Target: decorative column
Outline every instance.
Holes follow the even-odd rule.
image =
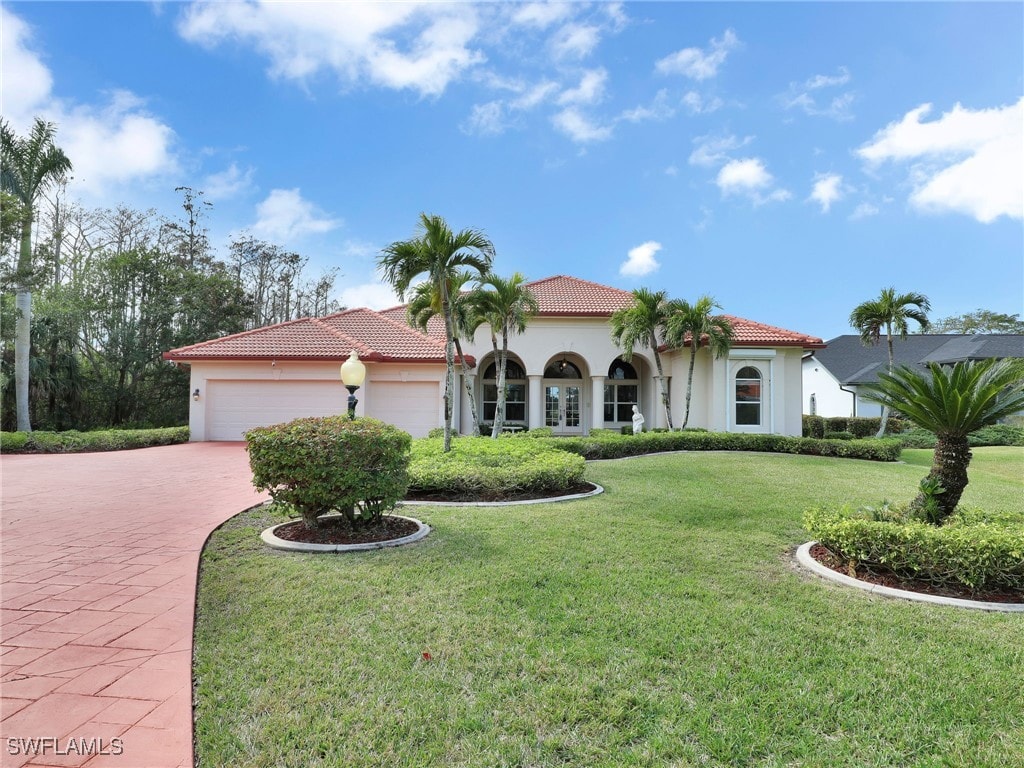
[[[604,418],[604,387],[606,376],[602,375],[595,375],[591,377],[592,379],[592,410],[591,429],[603,429],[605,425]]]
[[[528,375],[528,428],[532,429],[540,427],[544,425],[543,416],[542,375]]]

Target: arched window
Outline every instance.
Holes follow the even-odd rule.
[[[609,368],[604,394],[604,419],[606,423],[616,422],[629,423],[632,418],[632,405],[639,405],[639,378],[634,367],[620,358],[614,361]]]
[[[506,377],[505,386],[506,394],[505,421],[515,423],[526,423],[526,402],[527,390],[526,375],[522,365],[509,358],[506,363]],[[497,363],[492,363],[484,370],[483,381],[483,421],[494,422],[498,397],[497,392]]]
[[[736,408],[735,424],[740,425],[761,425],[762,389],[762,377],[760,371],[756,368],[749,365],[740,369],[736,376],[735,392]]]
[[[547,367],[544,373],[544,378],[553,379],[581,379],[582,377],[580,370],[577,366],[563,358]]]

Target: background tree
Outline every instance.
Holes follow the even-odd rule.
[[[905,365],[890,373],[881,373],[877,383],[868,387],[868,398],[890,409],[897,409],[919,426],[935,433],[937,440],[930,473],[921,483],[921,491],[911,504],[911,509],[933,524],[940,524],[954,512],[968,483],[967,471],[971,457],[968,439],[970,433],[1024,409],[1024,363],[1019,360],[987,360],[975,362],[959,362],[949,368],[929,362],[927,374]]]
[[[472,299],[477,319],[489,325],[498,369],[496,382],[497,396],[495,415],[492,427],[492,438],[496,438],[501,434],[504,423],[507,398],[506,381],[509,335],[520,334],[525,331],[530,319],[539,312],[539,304],[536,297],[526,284],[526,278],[518,271],[507,279],[489,272],[482,276]],[[502,342],[499,350],[497,339],[499,333]]]
[[[850,325],[858,331],[864,345],[878,345],[883,331],[887,340],[888,354],[888,372],[892,373],[894,366],[893,332],[898,334],[904,340],[909,334],[909,321],[914,321],[923,329],[927,329],[929,325],[927,314],[931,307],[927,297],[919,293],[912,293],[897,294],[893,286],[882,290],[878,298],[864,302],[856,307],[852,312],[849,319]],[[879,430],[875,437],[881,437],[885,433],[889,411],[888,407],[883,406]]]
[[[663,405],[665,409],[669,431],[673,429],[670,402],[670,396],[665,379],[661,357],[658,350],[659,344],[658,335],[666,336],[666,327],[672,308],[665,291],[653,292],[645,288],[633,290],[633,303],[628,307],[616,311],[610,318],[612,341],[623,350],[622,357],[626,362],[630,361],[636,347],[651,348],[657,371]]]
[[[442,217],[421,212],[417,235],[409,240],[394,242],[385,248],[378,259],[378,266],[385,279],[403,299],[416,279],[424,274],[440,293],[441,311],[445,326],[446,381],[444,399],[445,422],[444,427],[444,452],[450,452],[454,390],[454,342],[455,332],[449,288],[457,271],[467,269],[482,274],[489,271],[494,257],[494,246],[481,230],[464,229],[455,234]]]
[[[471,409],[474,436],[480,434],[479,412],[466,358],[461,345],[461,337],[472,336],[472,310],[469,303],[471,293],[464,288],[478,277],[471,272],[461,269],[455,275],[449,286],[448,292],[452,308],[455,349],[460,363],[464,387]],[[407,309],[407,320],[411,326],[427,333],[429,321],[435,316],[440,317],[442,313],[441,304],[441,294],[434,285],[428,282],[422,282],[414,285]]]
[[[673,348],[690,347],[690,354],[684,415],[681,430],[687,427],[690,411],[693,379],[697,349],[701,346],[707,346],[714,358],[720,358],[728,354],[733,342],[734,334],[730,321],[724,315],[713,315],[712,310],[721,308],[711,296],[703,295],[692,305],[684,300],[669,303],[669,315],[666,325],[666,343]]]
[[[929,332],[944,334],[948,333],[967,334],[1024,334],[1024,322],[1020,318],[1019,314],[1006,314],[984,309],[979,309],[973,312],[941,318],[930,323]]]
[[[0,188],[14,196],[21,205],[20,244],[15,280],[16,287],[15,391],[17,414],[17,427],[19,431],[31,431],[29,404],[29,361],[31,338],[33,264],[32,259],[32,228],[36,204],[41,193],[49,186],[64,178],[72,169],[72,162],[54,142],[57,127],[37,117],[28,137],[17,137],[6,121],[0,122]]]

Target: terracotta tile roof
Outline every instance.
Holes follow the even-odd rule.
[[[560,275],[531,282],[527,284],[538,299],[541,316],[609,316],[616,311],[630,305],[633,297],[631,292],[568,276]]]
[[[194,360],[243,360],[266,359],[318,360],[344,360],[354,348],[363,360],[383,362],[444,362],[444,342],[427,336],[392,318],[369,309],[359,308],[320,318],[306,318],[256,329],[172,350],[163,354],[164,359],[186,362]]]
[[[804,348],[825,348],[822,339],[804,334],[730,315],[725,315],[732,323],[735,335],[733,346],[796,346]]]

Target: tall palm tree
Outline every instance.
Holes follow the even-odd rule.
[[[665,379],[661,357],[658,349],[659,345],[658,334],[665,336],[667,323],[674,306],[668,299],[665,291],[653,292],[645,288],[640,288],[633,291],[633,302],[630,306],[614,312],[610,318],[612,341],[623,350],[622,358],[629,363],[635,347],[651,348],[657,371],[663,405],[665,409],[669,430],[673,429],[669,392]]]
[[[868,398],[886,407],[898,409],[918,425],[935,433],[937,438],[932,467],[911,507],[935,524],[939,524],[953,513],[968,483],[967,470],[971,457],[968,439],[970,433],[1024,409],[1024,361],[1008,359],[1001,360],[990,359],[976,362],[960,362],[948,368],[929,362],[927,374],[905,365],[891,372],[880,374],[878,382],[868,387]]]
[[[913,320],[918,324],[921,331],[927,330],[929,324],[927,313],[930,309],[930,302],[925,295],[913,292],[897,294],[893,286],[882,290],[878,298],[864,302],[856,307],[850,315],[849,322],[860,334],[862,342],[866,345],[871,346],[878,344],[884,330],[888,347],[888,372],[892,373],[894,366],[893,331],[897,332],[902,340],[907,338],[909,331],[909,321]],[[876,437],[884,435],[887,425],[889,409],[883,406],[879,430]]]
[[[452,417],[454,394],[454,346],[455,332],[450,291],[453,276],[460,270],[467,269],[482,274],[490,269],[494,256],[494,246],[481,230],[464,229],[455,234],[442,217],[421,212],[417,235],[408,240],[395,242],[384,248],[377,262],[384,278],[402,299],[418,277],[425,274],[428,282],[435,286],[439,294],[441,311],[445,326],[446,381],[444,399],[445,422],[444,427],[444,453],[451,450]]]
[[[501,434],[504,424],[506,405],[506,377],[508,354],[508,342],[510,334],[520,334],[525,331],[531,317],[539,312],[539,301],[526,284],[526,279],[519,271],[506,279],[489,272],[482,276],[472,298],[477,324],[485,322],[489,325],[498,370],[496,383],[497,397],[495,416],[492,428],[492,439]],[[499,333],[502,341],[500,351],[496,340]]]
[[[461,343],[461,339],[466,336],[471,336],[473,331],[471,318],[472,310],[469,304],[471,293],[463,288],[469,283],[476,280],[478,276],[467,270],[460,270],[454,276],[449,286],[448,292],[452,307],[455,350],[460,362],[465,392],[470,405],[473,424],[473,435],[479,435],[479,415],[471,377]],[[433,317],[441,315],[441,295],[434,285],[428,282],[422,282],[413,287],[407,310],[407,319],[410,325],[423,331],[427,331],[429,322]]]
[[[54,144],[56,126],[37,117],[28,137],[17,137],[6,121],[0,122],[0,188],[16,197],[21,206],[20,245],[16,276],[15,392],[18,431],[31,431],[29,408],[29,362],[31,334],[32,225],[39,196],[51,185],[60,181],[72,170],[72,163],[60,148]]]
[[[695,361],[698,347],[706,345],[715,358],[720,358],[728,354],[734,340],[734,332],[730,321],[724,315],[712,315],[713,309],[722,309],[711,296],[703,295],[692,305],[684,300],[670,302],[670,313],[666,326],[666,342],[670,348],[690,347],[690,357],[687,384],[685,410],[681,429],[685,429],[689,419]]]

